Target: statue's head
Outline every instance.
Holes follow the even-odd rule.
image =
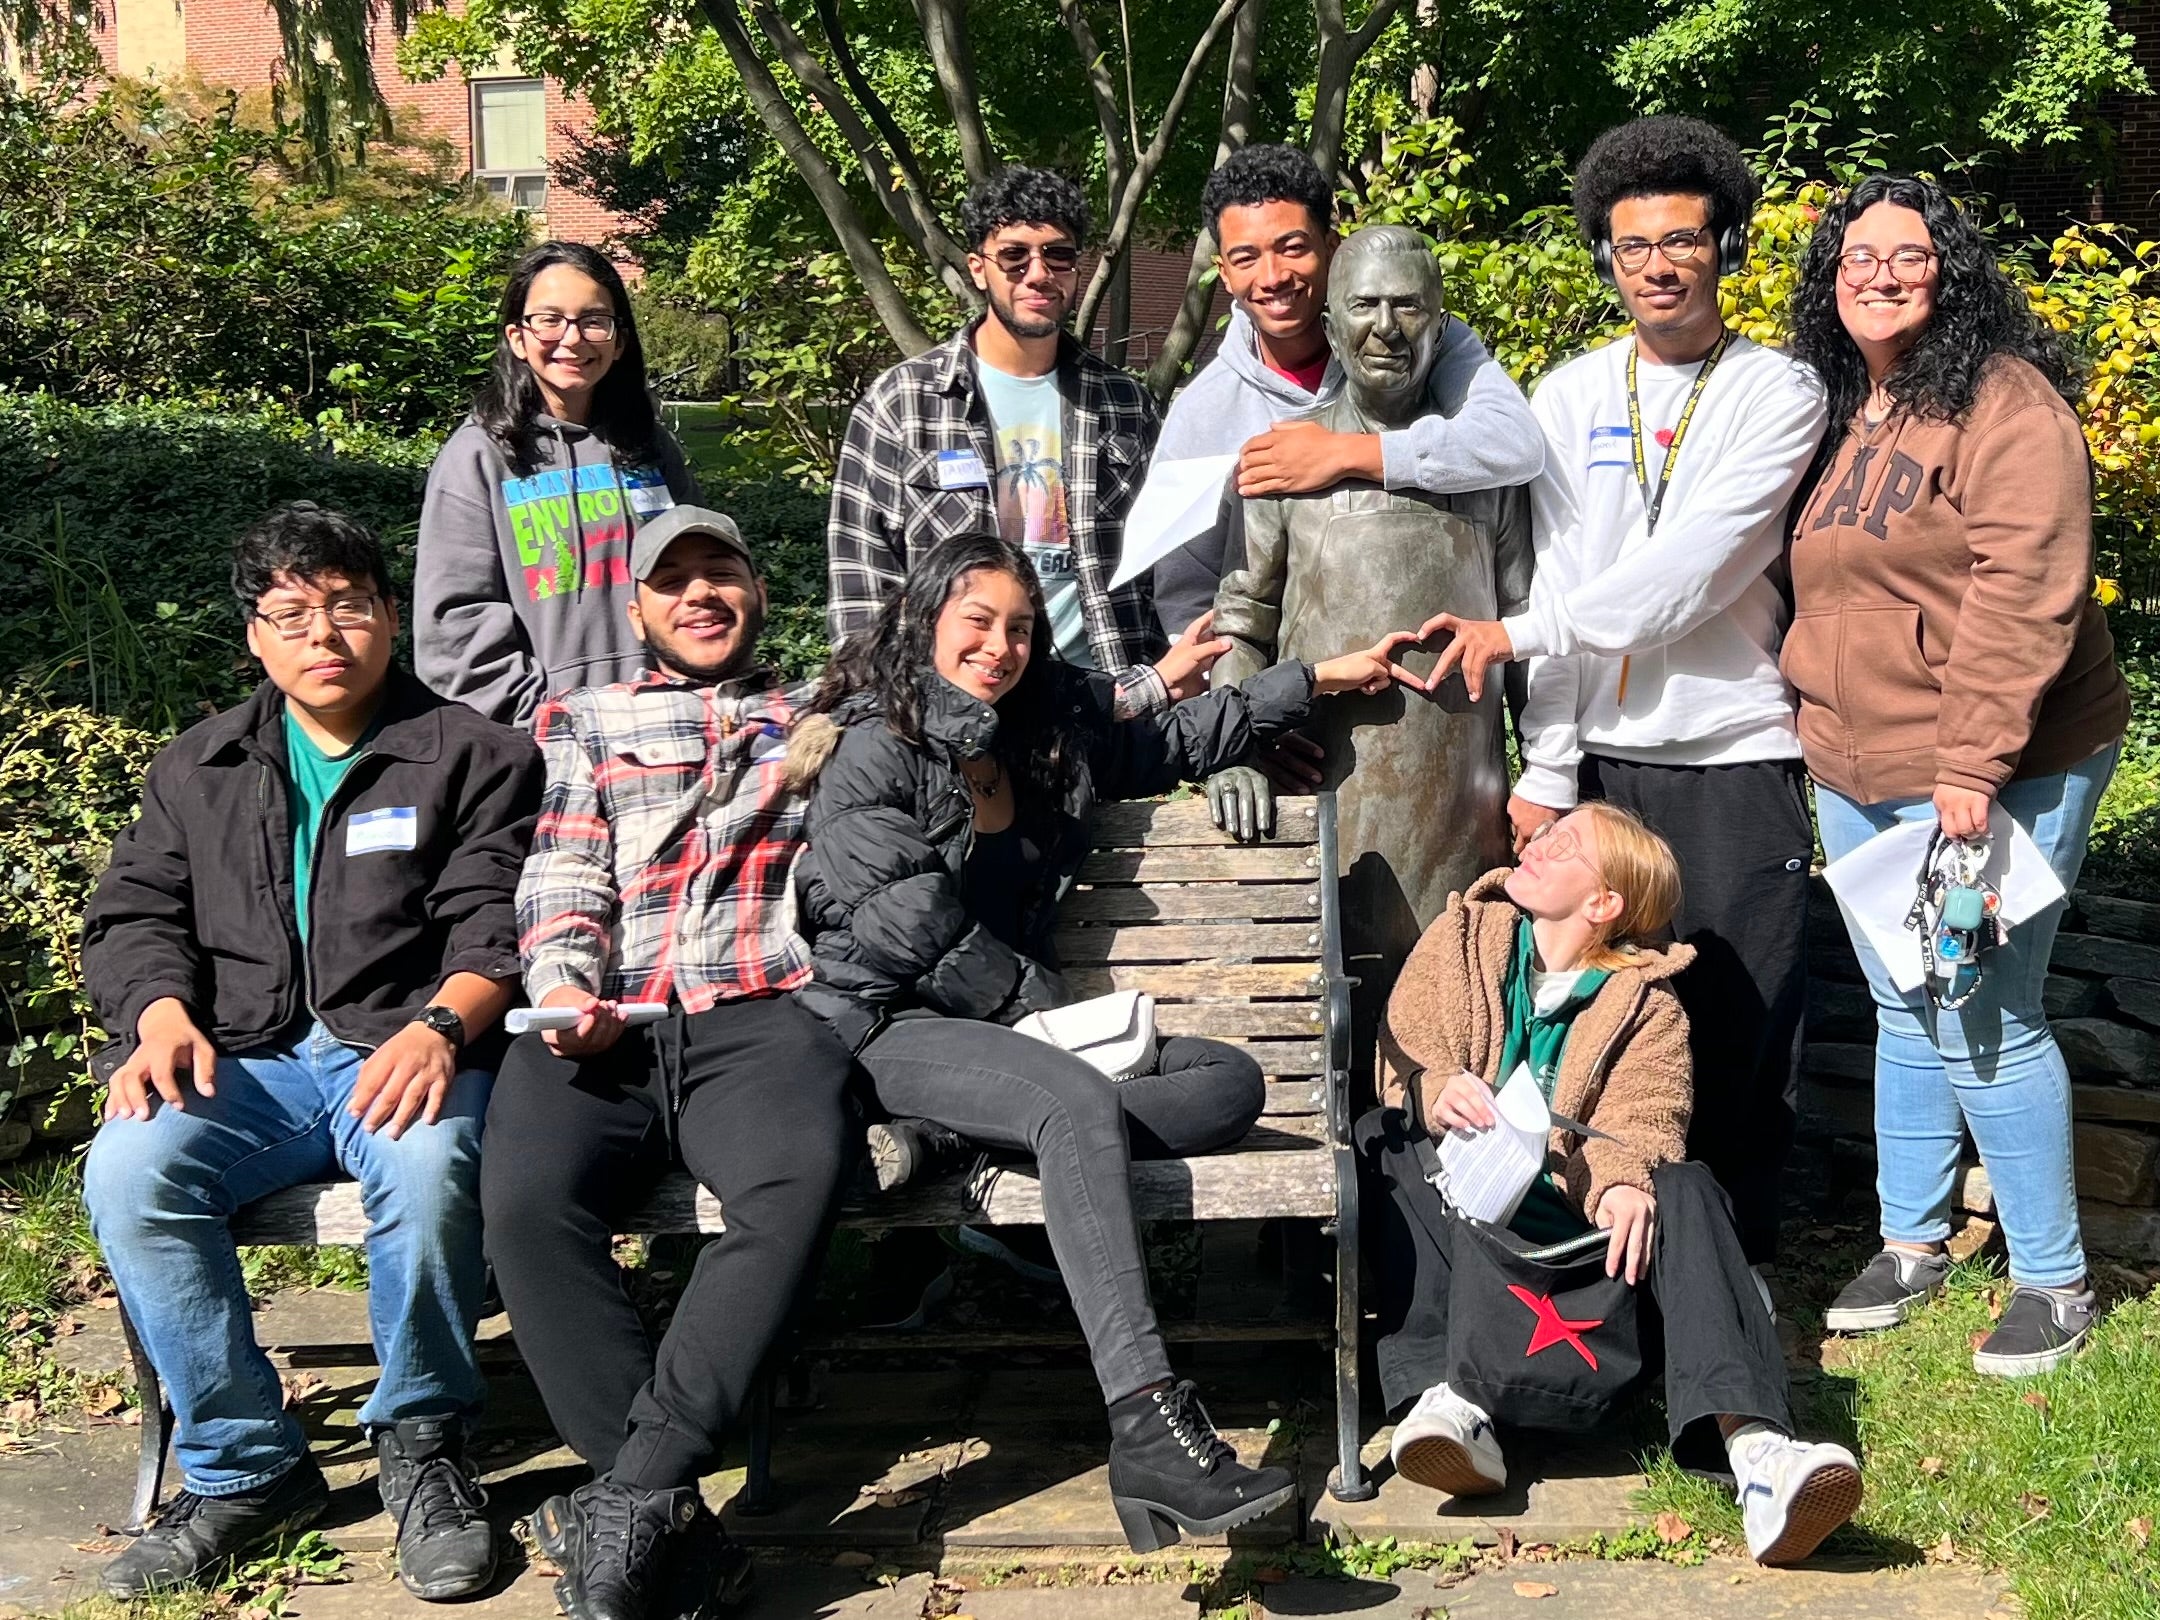
[[[1364,415],[1385,426],[1407,421],[1420,410],[1445,320],[1440,269],[1430,243],[1421,234],[1401,226],[1373,226],[1353,232],[1335,254],[1329,275],[1328,324],[1331,341],[1345,373],[1347,394]]]

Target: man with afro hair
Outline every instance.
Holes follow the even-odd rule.
[[[1804,941],[1812,837],[1792,695],[1778,669],[1779,646],[1790,612],[1780,579],[1787,512],[1825,427],[1822,390],[1808,369],[1725,328],[1717,287],[1742,264],[1757,187],[1741,153],[1725,135],[1694,118],[1660,115],[1606,131],[1580,162],[1573,199],[1581,231],[1634,324],[1633,334],[1553,371],[1532,399],[1548,443],[1544,471],[1532,487],[1536,580],[1527,610],[1503,621],[1465,622],[1444,613],[1425,628],[1455,632],[1433,678],[1458,662],[1473,682],[1491,661],[1528,660],[1522,773],[1508,807],[1518,845],[1583,799],[1607,799],[1636,813],[1675,848],[1686,889],[1673,929],[1698,955],[1676,985],[1690,1020],[1696,1088],[1688,1157],[1705,1161],[1732,1199],[1748,1260],[1759,1267],[1775,1257],[1781,1172],[1790,1147],[1805,982]]]

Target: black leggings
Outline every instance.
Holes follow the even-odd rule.
[[[1027,1152],[1038,1161],[1048,1239],[1071,1295],[1107,1403],[1170,1378],[1168,1360],[1152,1309],[1131,1195],[1130,1164],[1134,1157],[1184,1157],[1220,1149],[1242,1138],[1263,1109],[1266,1092],[1258,1066],[1247,1054],[1216,1042],[1188,1038],[1164,1041],[1158,1073],[1113,1083],[1082,1059],[1001,1025],[918,1014],[897,1018],[858,1054],[887,1113],[932,1119],[988,1147]]]

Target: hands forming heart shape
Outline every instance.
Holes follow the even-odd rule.
[[[1459,671],[1472,702],[1482,698],[1486,673],[1493,664],[1509,662],[1515,656],[1511,641],[1500,621],[1467,619],[1444,612],[1429,619],[1416,631],[1393,631],[1371,650],[1386,662],[1389,676],[1396,682],[1430,697],[1452,676]],[[1427,676],[1420,678],[1396,661],[1396,653],[1405,646],[1427,651],[1436,638],[1442,638],[1437,662]]]

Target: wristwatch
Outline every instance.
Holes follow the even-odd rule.
[[[466,1033],[463,1019],[454,1009],[440,1004],[431,1004],[412,1020],[446,1039],[455,1051],[465,1045]]]

